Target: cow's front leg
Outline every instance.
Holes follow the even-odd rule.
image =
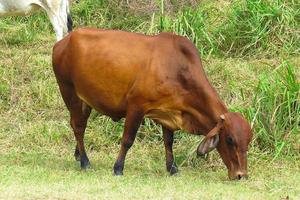
[[[127,111],[124,130],[122,138],[121,147],[118,157],[114,165],[114,175],[123,175],[124,164],[126,155],[128,151],[132,145],[135,139],[137,131],[143,119],[144,115],[143,111],[139,108],[136,106],[130,106]]]
[[[178,169],[174,160],[173,151],[172,149],[173,143],[174,138],[173,140],[174,132],[168,129],[163,127],[163,137],[165,149],[166,155],[166,166],[167,170],[170,174],[171,175],[176,174],[178,171]]]

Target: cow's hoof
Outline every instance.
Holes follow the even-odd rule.
[[[172,165],[171,169],[169,171],[171,176],[176,175],[177,175],[178,171],[179,171],[177,167],[178,166]]]
[[[91,167],[91,165],[89,161],[81,161],[81,168],[82,170],[86,170]]]
[[[123,174],[123,172],[121,171],[114,171],[114,176],[122,176]]]
[[[122,176],[123,174],[124,165],[122,165],[118,162],[117,161],[114,165],[113,169],[115,177],[116,176]]]
[[[171,175],[176,175],[174,174],[178,173],[178,169],[176,163],[174,162],[170,163],[167,163],[167,170],[170,174]]]

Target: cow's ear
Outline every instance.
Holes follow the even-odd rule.
[[[214,149],[215,149],[218,144],[219,140],[219,132],[222,126],[223,126],[223,122],[225,118],[224,114],[219,117],[221,118],[217,124],[206,136],[201,142],[198,147],[197,150],[197,154],[200,156],[202,156],[206,154]]]
[[[200,156],[202,156],[206,154],[216,148],[217,145],[219,141],[219,137],[218,132],[217,134],[209,138],[204,138],[202,141],[199,145],[197,149],[197,154]]]

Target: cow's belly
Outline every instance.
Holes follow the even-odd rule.
[[[117,120],[119,118],[125,117],[127,104],[126,93],[124,92],[114,90],[114,88],[103,87],[95,85],[87,87],[86,87],[85,83],[81,83],[76,85],[76,92],[79,98],[81,99],[87,104],[99,112],[112,118]]]
[[[34,4],[27,3],[26,1],[6,1],[0,0],[0,16],[14,16],[18,15],[19,16],[25,16],[30,14],[34,12],[40,8],[38,5]]]
[[[72,76],[73,84],[74,84],[77,95],[89,105],[95,109],[99,112],[112,117],[122,117],[126,114],[127,106],[127,99],[129,91],[131,90],[136,79],[136,72],[139,68],[133,68],[128,66],[113,64],[106,66],[104,61],[96,60],[90,63],[86,61],[83,63],[77,62],[81,64],[73,67]]]

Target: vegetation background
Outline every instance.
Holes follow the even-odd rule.
[[[85,139],[92,166],[88,171],[82,172],[73,157],[75,142],[74,137],[69,125],[69,115],[60,96],[51,65],[51,52],[55,37],[50,23],[44,12],[27,17],[9,17],[0,19],[0,199],[279,199],[283,198],[300,199],[300,40],[300,2],[296,0],[168,0],[126,0],[82,0],[78,3],[73,3],[71,9],[75,27],[95,27],[109,29],[118,29],[149,34],[154,34],[164,31],[171,31],[187,37],[196,44],[199,49],[207,76],[231,110],[241,112],[250,122],[255,135],[249,151],[249,180],[237,182],[228,180],[225,167],[218,155],[214,152],[206,159],[197,158],[194,152],[201,138],[181,132],[176,133],[174,148],[177,163],[180,167],[180,175],[171,178],[165,170],[165,160],[161,129],[149,120],[139,129],[137,140],[127,156],[125,167],[125,177],[112,177],[112,167],[119,150],[123,127],[123,121],[115,123],[108,118],[93,112],[90,118]]]

